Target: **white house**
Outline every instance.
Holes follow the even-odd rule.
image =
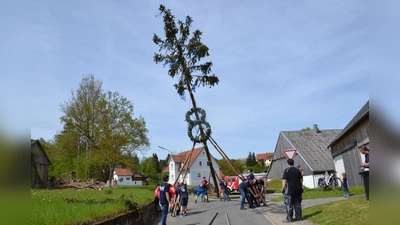
[[[193,149],[192,154],[188,160],[188,164],[184,165],[186,158],[189,157],[190,150],[182,152],[177,155],[171,155],[168,161],[168,165],[164,171],[164,173],[169,173],[169,180],[172,184],[181,170],[183,170],[177,182],[181,182],[185,179],[188,185],[196,185],[201,183],[203,176],[213,185],[213,180],[210,174],[210,168],[208,165],[206,152],[204,146],[197,148]],[[211,156],[212,165],[218,177],[221,177],[220,167],[215,158]]]
[[[133,174],[130,169],[126,168],[115,168],[114,171],[114,180],[117,180],[117,184],[120,185],[126,185],[130,186],[137,185],[142,185],[142,181],[137,179],[133,180]]]

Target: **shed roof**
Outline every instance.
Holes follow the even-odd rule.
[[[369,99],[353,118],[345,127],[341,132],[327,147],[328,148],[337,142],[340,138],[344,136],[355,126],[364,118],[367,116],[369,116]]]
[[[133,174],[129,168],[114,168],[114,172],[119,176],[133,176]]]
[[[35,140],[31,139],[31,150],[33,150],[32,146],[33,147],[36,143],[37,144],[41,152],[42,152],[49,163],[49,165],[53,165],[52,164],[49,158],[44,149],[39,140]]]
[[[281,133],[291,144],[297,151],[297,152],[311,168],[310,169],[315,172],[318,171],[323,171],[330,170],[334,169],[334,165],[331,153],[327,148],[330,142],[335,139],[342,130],[340,129],[332,129],[330,130],[321,130],[317,133],[311,130],[297,131],[282,131]]]

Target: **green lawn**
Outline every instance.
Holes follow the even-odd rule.
[[[134,210],[139,211],[142,206],[147,204],[153,200],[154,196],[153,186],[136,187],[101,190],[63,190],[59,189],[51,190],[40,190],[32,189],[31,193],[32,209],[31,224],[86,224],[128,212]]]
[[[359,225],[368,224],[369,218],[369,201],[366,201],[364,187],[362,186],[356,186],[354,187],[349,187],[350,196],[348,199],[310,207],[303,209],[302,213],[304,218],[316,224],[333,225],[339,224],[344,225]],[[329,189],[325,191],[320,191],[317,189],[311,189],[305,188],[302,196],[303,200],[320,198],[341,197],[344,195],[343,190],[335,191]],[[276,179],[270,182],[267,191],[280,193],[281,189],[281,181]],[[283,195],[269,200],[275,202],[283,202]]]
[[[368,224],[369,218],[369,201],[366,200],[365,196],[359,196],[355,197],[351,197],[346,200],[338,201],[316,206],[310,207],[303,209],[302,214],[304,218],[306,218],[316,224],[333,225],[341,224],[342,225],[363,225]]]

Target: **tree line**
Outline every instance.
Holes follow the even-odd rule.
[[[77,179],[85,180],[90,179],[105,181],[113,179],[113,170],[117,167],[129,168],[132,172],[156,181],[161,181],[163,171],[167,166],[169,155],[164,159],[159,159],[156,153],[141,159],[137,156],[146,152],[150,145],[147,135],[148,131],[144,118],[140,116],[134,118],[134,104],[117,92],[106,91],[102,90],[102,81],[95,78],[93,74],[84,75],[77,91],[71,91],[71,98],[60,105],[60,111],[64,114],[59,118],[64,128],[50,140],[45,140],[41,138],[40,141],[52,163],[49,169],[49,176],[54,176],[58,179],[68,177],[70,171],[75,171]],[[246,173],[248,167],[253,167],[254,172],[262,172],[266,169],[257,163],[254,152],[249,154],[246,160],[238,159],[230,160],[234,167]],[[235,174],[225,160],[217,160],[224,174]]]

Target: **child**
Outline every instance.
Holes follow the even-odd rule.
[[[298,168],[300,172],[302,177],[301,181],[303,189],[304,189],[303,178],[304,174],[304,170],[299,166],[301,165],[297,165],[297,169]]]
[[[343,172],[342,175],[342,180],[341,178],[343,188],[344,190],[344,197],[349,197],[348,185],[347,181],[347,177],[345,172]]]

